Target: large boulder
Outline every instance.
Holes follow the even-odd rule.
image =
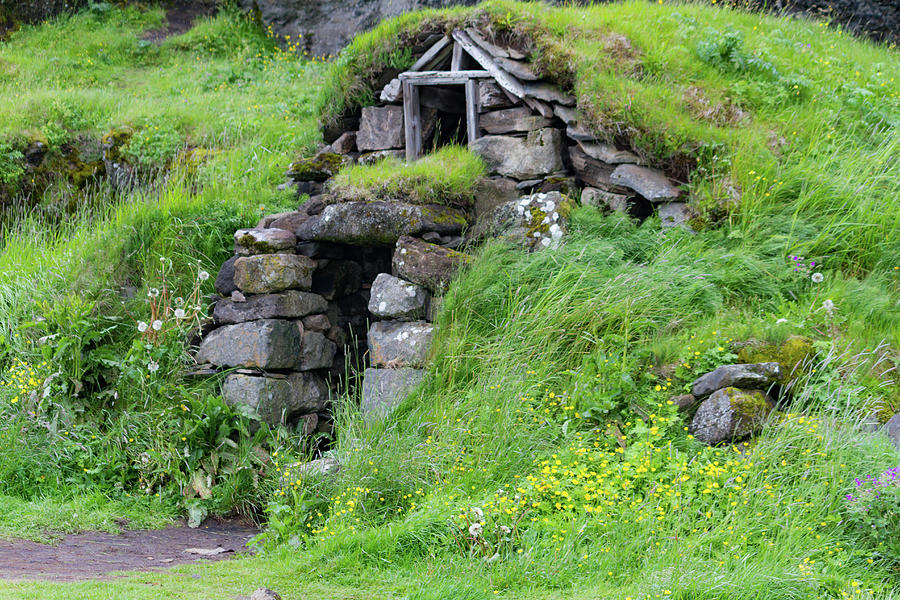
[[[225,324],[264,319],[294,319],[317,313],[321,313],[327,310],[327,302],[323,297],[313,293],[291,290],[282,293],[253,296],[248,297],[244,302],[235,302],[229,299],[223,299],[217,302],[214,311],[214,318],[216,322]]]
[[[434,326],[424,321],[407,322],[395,321],[382,321],[373,323],[368,333],[368,344],[370,361],[373,366],[394,367],[424,367],[434,334]]]
[[[491,233],[503,240],[513,243],[523,245],[532,250],[539,250],[545,248],[557,248],[567,228],[567,216],[574,206],[572,200],[558,192],[550,192],[524,196],[518,200],[499,207],[495,210],[494,219],[491,228]]]
[[[517,137],[497,135],[482,136],[473,142],[472,149],[484,158],[491,172],[521,180],[540,178],[564,169],[562,158],[563,142],[562,132],[554,128],[546,128],[529,132],[526,137]]]
[[[370,418],[384,417],[391,413],[412,391],[424,379],[425,370],[410,368],[384,369],[369,368],[365,370],[363,383],[362,406],[362,411],[365,417]]]
[[[377,106],[362,108],[362,115],[360,121],[360,128],[357,134],[356,144],[360,152],[375,151],[400,148],[404,147],[404,127],[403,108],[399,106]]]
[[[296,236],[290,231],[278,228],[268,228],[264,229],[245,229],[237,230],[234,235],[234,251],[236,256],[248,256],[262,254],[284,253],[293,254],[296,243]]]
[[[732,387],[727,387],[716,391],[699,405],[689,428],[690,433],[697,439],[705,443],[712,445],[745,437],[761,429],[765,423],[774,406],[773,401],[763,392],[756,390],[744,390]]]
[[[392,266],[397,276],[422,286],[437,294],[445,290],[456,271],[468,259],[465,254],[437,245],[425,242],[419,239],[406,236],[399,238],[393,257]]]
[[[474,195],[474,203],[475,223],[470,234],[475,238],[480,238],[490,230],[493,213],[500,206],[516,200],[521,196],[516,180],[500,177],[482,177],[476,185]]]
[[[446,235],[455,235],[460,233],[466,224],[466,215],[457,209],[436,205],[421,206],[399,202],[351,202],[328,205],[321,214],[306,221],[297,231],[298,238],[304,241],[333,242],[357,245],[394,245],[402,235],[415,235],[431,231]]]
[[[263,369],[293,369],[297,364],[301,343],[301,331],[293,321],[273,319],[264,319],[220,327],[204,338],[200,345],[196,358],[198,363],[209,363],[221,367],[253,367]]]
[[[271,425],[288,424],[300,415],[324,410],[329,400],[328,387],[318,375],[307,373],[294,373],[286,378],[277,378],[239,374],[232,374],[226,377],[223,387],[223,398],[230,406],[242,405],[247,407],[262,421]]]
[[[615,168],[610,177],[611,184],[628,188],[633,190],[651,202],[670,202],[676,200],[681,192],[663,173],[657,170],[631,164],[622,164]]]
[[[378,274],[372,286],[368,307],[369,311],[378,318],[411,321],[423,318],[426,314],[429,295],[423,287],[392,276],[386,273]]]
[[[311,259],[302,255],[286,254],[264,254],[253,256],[237,258],[234,264],[234,281],[238,289],[246,293],[259,294],[278,292],[289,289],[309,290],[312,283],[312,274],[317,264]]]
[[[722,388],[731,387],[766,390],[779,380],[781,376],[781,368],[777,362],[769,362],[765,363],[726,365],[718,368],[713,371],[702,376],[692,383],[692,394],[699,398],[705,397]]]

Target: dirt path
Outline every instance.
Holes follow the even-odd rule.
[[[175,2],[166,12],[166,26],[162,28],[149,30],[144,33],[143,39],[159,45],[169,37],[180,35],[190,30],[197,18],[214,15],[218,9],[214,1],[209,2],[193,2],[187,3]]]
[[[39,579],[65,581],[102,578],[111,572],[160,569],[201,560],[222,560],[248,551],[246,544],[259,531],[243,522],[210,520],[198,529],[190,529],[184,526],[155,530],[124,531],[120,534],[90,532],[65,536],[58,545],[48,545],[22,540],[0,540],[0,579]]]

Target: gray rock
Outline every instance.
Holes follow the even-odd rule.
[[[370,300],[368,306],[369,311],[377,317],[385,319],[395,319],[405,321],[412,321],[423,318],[426,314],[428,299],[428,293],[423,287],[394,277],[386,273],[378,274],[372,286]]]
[[[577,100],[572,96],[564,93],[558,87],[546,82],[536,82],[534,83],[525,83],[524,86],[527,95],[546,102],[554,103],[569,107],[575,106]]]
[[[782,374],[781,368],[777,362],[727,365],[718,368],[713,371],[702,376],[692,383],[692,394],[699,398],[705,397],[722,388],[731,387],[766,390],[779,380]]]
[[[265,588],[259,588],[253,592],[254,593],[250,596],[250,600],[282,600],[281,596],[277,593],[272,590]]]
[[[479,95],[480,101],[479,105],[483,110],[487,110],[512,107],[513,103],[503,91],[498,84],[490,80],[479,80]]]
[[[564,216],[572,206],[572,201],[558,192],[542,193],[525,196],[514,202],[499,207],[495,212],[491,233],[503,240],[516,244],[521,244],[532,250],[558,247],[567,229],[567,223]]]
[[[415,235],[429,231],[452,235],[460,233],[466,224],[465,214],[456,209],[435,205],[422,206],[398,202],[348,202],[327,206],[323,212],[302,225],[298,231],[298,238],[305,241],[327,241],[358,245],[393,245],[402,235]]]
[[[509,58],[499,57],[494,59],[500,67],[505,71],[511,74],[518,79],[525,81],[538,81],[540,78],[526,63]]]
[[[481,178],[476,185],[474,195],[474,202],[475,224],[472,230],[472,236],[478,239],[488,232],[494,212],[499,206],[517,200],[520,196],[515,180],[506,178],[493,177],[495,178]]]
[[[356,142],[358,149],[362,152],[383,150],[400,148],[404,147],[404,131],[403,108],[399,106],[385,106],[381,107],[363,107]]]
[[[217,275],[214,286],[216,291],[221,295],[226,297],[238,289],[234,281],[234,264],[238,257],[233,255],[222,265]]]
[[[620,164],[625,163],[638,164],[640,160],[638,156],[628,151],[615,149],[615,147],[607,144],[595,142],[579,142],[579,147],[589,156],[597,160],[610,164]]]
[[[300,349],[301,339],[300,331],[294,322],[283,320],[265,319],[220,327],[205,337],[201,343],[196,357],[198,363],[211,363],[220,367],[253,367],[263,369],[291,369],[296,366]]]
[[[679,189],[671,183],[663,173],[657,170],[635,165],[619,165],[609,177],[612,184],[626,187],[633,190],[651,202],[663,202],[676,200],[681,193]]]
[[[254,294],[261,294],[277,292],[289,289],[309,290],[312,283],[312,273],[316,266],[314,261],[308,257],[290,254],[265,254],[246,257],[239,257],[234,264],[234,280],[237,287],[244,292]]]
[[[389,150],[382,150],[367,152],[361,155],[358,159],[358,163],[362,165],[371,165],[381,161],[387,158],[405,159],[405,150],[399,149],[396,150],[393,149]]]
[[[296,236],[290,231],[278,228],[268,228],[266,229],[245,229],[237,230],[234,235],[234,251],[236,256],[245,256],[280,253],[293,254],[296,243]]]
[[[585,206],[590,206],[602,209],[608,209],[614,211],[623,213],[627,212],[629,196],[622,194],[617,194],[605,191],[598,188],[587,187],[582,190],[581,199],[581,204]]]
[[[517,107],[503,110],[498,110],[485,113],[479,116],[479,126],[490,134],[503,134],[517,132],[528,132],[538,130],[549,126],[553,121],[535,114],[527,107]]]
[[[616,185],[611,181],[611,177],[616,167],[587,155],[578,145],[569,147],[569,157],[573,168],[579,179],[589,186],[608,192],[618,194],[628,194],[630,189]]]
[[[664,228],[681,227],[690,230],[690,228],[687,224],[691,216],[691,212],[686,203],[676,202],[670,203],[660,203],[658,211],[663,229]]]
[[[436,294],[446,290],[457,269],[467,261],[468,257],[464,254],[435,244],[431,244],[415,238],[404,236],[399,239],[393,256],[392,265],[396,275],[406,280],[424,287]]]
[[[301,371],[305,371],[328,368],[332,366],[337,349],[336,344],[319,331],[303,331],[299,362],[297,369]]]
[[[296,211],[278,215],[270,222],[269,227],[286,230],[295,234],[300,225],[310,218],[310,215],[303,211]]]
[[[900,412],[891,417],[884,426],[884,431],[891,441],[900,449]]]
[[[394,368],[399,367],[421,367],[425,365],[434,334],[434,326],[424,321],[407,322],[395,321],[382,321],[371,324],[368,334],[368,344],[370,361],[373,366]]]
[[[271,425],[288,424],[301,414],[324,410],[328,402],[328,388],[324,381],[316,375],[307,373],[295,373],[286,378],[277,378],[239,374],[232,374],[226,377],[223,387],[223,398],[230,406],[243,405],[247,407],[262,421]]]
[[[530,132],[525,138],[506,136],[484,136],[474,141],[471,148],[484,158],[491,172],[521,180],[541,177],[564,168],[562,159],[563,139],[562,133],[553,127]]]
[[[409,368],[385,369],[367,368],[364,374],[362,400],[362,413],[367,418],[381,418],[390,414],[412,391],[424,378],[425,374],[424,370]]]
[[[679,412],[686,412],[688,411],[697,405],[697,398],[691,394],[683,394],[670,398],[670,401],[678,408]]]
[[[329,456],[324,456],[318,459],[297,465],[296,470],[301,476],[308,477],[326,477],[335,474],[340,471],[341,467],[340,463],[336,458]]]
[[[303,331],[317,331],[326,333],[331,329],[332,325],[327,315],[323,314],[316,314],[302,318]]]
[[[254,320],[278,318],[285,319],[295,319],[327,310],[327,301],[322,297],[313,293],[290,290],[282,293],[251,296],[240,303],[224,299],[218,302],[214,310],[214,320],[219,323],[236,323]]]
[[[748,391],[732,387],[717,390],[700,404],[688,430],[697,439],[705,443],[712,445],[745,437],[760,430],[765,423],[774,406],[772,399],[762,392],[757,390]]]
[[[348,154],[356,150],[357,134],[356,132],[345,132],[336,140],[331,144],[331,148],[335,153],[342,154]]]

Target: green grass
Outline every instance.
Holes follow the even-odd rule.
[[[342,201],[353,201],[377,199],[392,199],[421,204],[447,204],[470,205],[478,179],[485,174],[485,167],[481,158],[466,149],[456,146],[448,146],[439,149],[418,161],[410,163],[394,158],[388,158],[371,165],[349,165],[343,168],[329,184],[329,189]]]
[[[18,368],[49,369],[35,331],[23,326],[41,315],[79,351],[53,353],[48,366],[84,376],[87,393],[52,387],[59,405],[83,409],[37,424],[12,397],[21,382],[0,390],[0,504],[8,514],[0,532],[40,539],[46,531],[110,527],[115,515],[146,515],[134,523],[157,526],[187,506],[180,492],[213,457],[232,468],[217,473],[210,509],[263,512],[269,524],[259,557],[106,581],[61,584],[0,582],[0,598],[199,598],[247,595],[263,584],[292,599],[315,594],[338,598],[654,598],[705,599],[896,598],[896,564],[840,519],[854,479],[897,465],[898,454],[881,434],[860,433],[854,423],[873,409],[884,419],[900,407],[900,264],[897,145],[897,53],[809,23],[697,6],[633,2],[577,8],[492,1],[480,8],[405,15],[361,36],[332,66],[297,62],[234,14],[207,21],[187,35],[138,52],[140,31],[160,21],[160,11],[114,10],[104,17],[89,13],[17,33],[4,48],[2,96],[10,106],[0,129],[12,141],[55,122],[68,140],[126,125],[148,136],[147,149],[167,148],[171,138],[214,151],[207,161],[134,191],[48,186],[39,212],[11,208],[0,254],[0,352],[5,378]],[[652,162],[682,172],[702,218],[696,235],[662,230],[656,217],[640,225],[584,207],[573,211],[570,235],[559,249],[529,254],[496,242],[479,249],[444,298],[432,367],[425,382],[388,420],[363,421],[355,397],[337,402],[339,473],[334,478],[297,480],[288,465],[304,457],[295,437],[281,430],[250,436],[246,422],[219,403],[214,386],[185,382],[177,336],[160,350],[163,367],[147,387],[125,376],[149,358],[133,327],[148,314],[146,289],[160,284],[160,255],[171,261],[170,285],[187,296],[199,266],[212,272],[229,251],[230,232],[297,201],[273,190],[293,156],[313,148],[315,116],[331,122],[345,110],[372,101],[371,77],[385,65],[406,66],[418,32],[484,19],[503,35],[534,35],[536,67],[573,89],[592,124],[615,128]],[[779,342],[793,334],[810,336],[817,352],[795,384],[793,403],[739,454],[729,447],[705,448],[686,434],[687,420],[667,402],[703,371],[734,360],[734,343],[752,339]],[[343,170],[334,184],[344,197],[462,201],[483,168],[469,153],[451,147],[409,167],[393,161]],[[51,107],[78,95],[85,120],[61,121]],[[491,542],[475,542],[467,530],[477,507]],[[799,253],[824,276],[818,285],[789,258]],[[101,41],[114,57],[87,70],[78,62],[99,55]],[[123,374],[112,406],[106,364]],[[55,214],[47,208],[53,198],[76,206]],[[633,50],[624,52],[612,34],[625,34]],[[124,285],[139,289],[132,300],[119,293]],[[788,80],[804,84],[793,98]]]

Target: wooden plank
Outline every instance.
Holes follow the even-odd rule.
[[[521,82],[500,68],[496,63],[485,51],[475,44],[467,34],[459,30],[453,32],[453,37],[474,60],[482,66],[497,82],[500,86],[519,98],[524,98],[526,94],[525,89]]]
[[[415,161],[421,155],[423,143],[419,101],[419,92],[417,87],[408,81],[403,81],[404,132],[405,139],[406,157],[408,162]]]
[[[471,146],[480,136],[478,121],[479,119],[479,110],[480,96],[478,86],[478,82],[474,79],[470,79],[465,83],[466,101],[466,116],[467,122],[468,144]]]
[[[457,71],[461,70],[462,65],[463,51],[462,47],[458,41],[454,41],[452,53],[451,66],[451,71]]]
[[[432,61],[442,52],[448,49],[451,43],[451,39],[445,36],[444,36],[418,59],[407,71],[418,71],[425,70]]]
[[[498,66],[517,78],[523,81],[537,81],[541,79],[526,63],[509,59],[499,58],[496,61]]]
[[[408,82],[414,85],[445,85],[464,84],[471,79],[488,78],[492,75],[487,71],[479,70],[465,70],[463,71],[437,71],[409,72],[401,73],[399,77],[404,82]]]

